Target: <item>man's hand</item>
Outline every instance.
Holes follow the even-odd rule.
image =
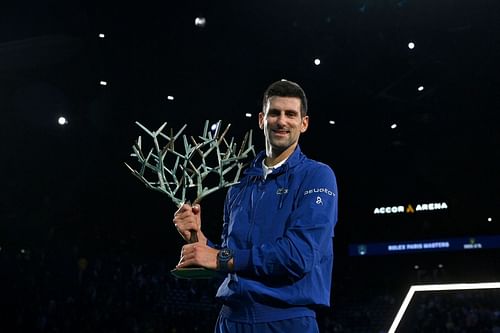
[[[198,241],[206,245],[207,240],[201,230],[201,207],[197,204],[192,206],[188,204],[183,204],[177,211],[174,215],[173,222],[177,230],[186,242],[190,241],[192,233],[197,233]]]
[[[181,257],[179,262],[176,268],[184,268],[194,266],[202,267],[213,270],[217,270],[217,255],[219,250],[212,248],[201,242],[189,244],[183,246],[181,252]]]

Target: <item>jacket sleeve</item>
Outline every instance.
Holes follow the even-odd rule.
[[[234,254],[234,268],[236,272],[245,272],[260,277],[286,277],[292,280],[299,279],[319,265],[327,258],[331,260],[333,253],[332,239],[334,227],[337,220],[337,188],[335,176],[331,168],[323,164],[318,164],[318,167],[309,169],[295,194],[293,209],[288,220],[287,228],[283,236],[271,242],[255,245],[249,249],[237,250]]]

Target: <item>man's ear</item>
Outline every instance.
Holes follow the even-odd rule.
[[[259,127],[260,129],[264,129],[264,114],[263,112],[259,112],[259,116],[258,114],[259,120],[258,118],[259,122]]]
[[[304,116],[302,119],[301,124],[301,133],[307,132],[306,131],[308,128],[309,122],[309,118],[308,116]]]

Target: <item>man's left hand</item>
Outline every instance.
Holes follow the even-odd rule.
[[[200,242],[196,242],[198,243],[187,244],[182,247],[180,260],[176,268],[184,268],[193,266],[197,266],[202,267],[213,270],[217,270],[217,255],[219,250],[210,247]]]

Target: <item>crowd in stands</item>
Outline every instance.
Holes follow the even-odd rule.
[[[212,332],[220,306],[214,298],[218,284],[218,280],[180,280],[170,274],[172,260],[164,260],[161,255],[147,258],[116,249],[85,254],[78,246],[57,244],[48,246],[26,247],[4,244],[0,247],[1,287],[1,308],[0,332],[75,333],[154,333]],[[332,297],[332,308],[318,312],[318,320],[321,332],[370,333],[382,333],[387,331],[407,289],[403,288],[391,281],[380,282],[387,279],[382,270],[380,279],[374,278],[375,272],[370,276],[349,264],[346,257],[335,272],[335,285]],[[415,303],[412,315],[408,317],[403,332],[448,333],[474,332],[481,333],[500,333],[500,293],[490,295],[485,291],[470,298],[459,293],[452,298],[443,299],[438,295],[427,295]],[[423,278],[420,273],[416,272],[414,278]],[[402,287],[409,282],[401,282]]]

